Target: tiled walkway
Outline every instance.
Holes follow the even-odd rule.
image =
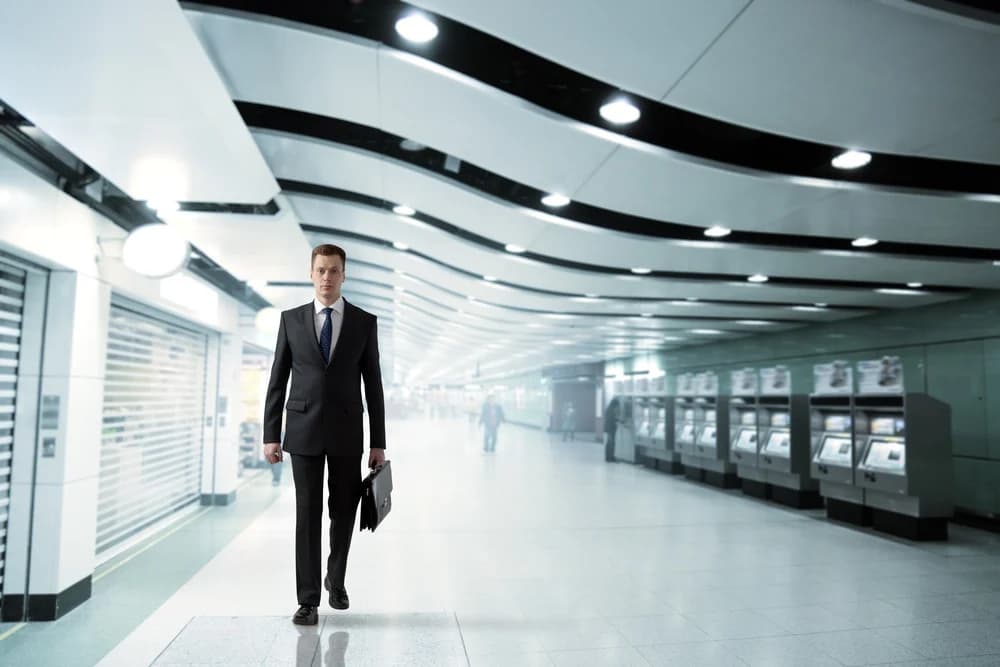
[[[828,522],[820,512],[795,511],[626,464],[604,464],[602,446],[593,442],[562,442],[541,432],[505,426],[496,452],[482,453],[478,434],[464,421],[412,421],[390,423],[389,452],[394,468],[394,510],[378,533],[356,534],[348,574],[352,610],[340,613],[323,606],[317,628],[299,629],[288,620],[295,608],[293,559],[294,497],[290,487],[104,659],[101,665],[474,665],[851,665],[893,663],[912,665],[1000,665],[1000,536],[955,526],[949,544],[915,544]]]

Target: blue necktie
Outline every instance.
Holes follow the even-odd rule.
[[[326,317],[321,330],[320,339],[320,345],[323,356],[325,362],[329,363],[330,359],[332,336],[332,323],[331,318],[332,308],[327,307],[322,310]]]

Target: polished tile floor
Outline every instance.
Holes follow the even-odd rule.
[[[394,510],[378,532],[355,535],[347,581],[353,608],[345,613],[322,607],[319,627],[300,629],[288,621],[295,608],[293,557],[294,497],[288,479],[274,500],[103,659],[101,666],[174,665],[497,665],[517,667],[524,665],[1000,665],[1000,536],[953,525],[950,543],[916,544],[826,521],[821,512],[792,510],[627,464],[605,464],[602,445],[588,441],[565,442],[541,432],[511,425],[502,428],[496,452],[483,453],[479,433],[464,420],[407,420],[390,423],[389,456],[394,466]]]

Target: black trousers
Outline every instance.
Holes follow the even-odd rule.
[[[297,597],[300,605],[320,606],[323,584],[321,572],[324,468],[328,468],[330,531],[330,555],[326,566],[332,588],[344,588],[348,556],[354,530],[362,482],[360,456],[310,456],[291,454],[296,498],[296,534],[295,549]]]

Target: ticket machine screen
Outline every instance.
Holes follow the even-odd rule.
[[[716,446],[716,427],[713,425],[707,425],[701,432],[698,444],[705,446]]]
[[[846,432],[850,430],[851,424],[850,415],[827,415],[824,419],[824,431],[842,432]]]
[[[716,421],[716,409],[709,409],[705,411],[705,421],[712,422]]]
[[[870,432],[874,435],[901,435],[904,431],[904,419],[896,417],[880,417],[871,419],[870,428]]]
[[[678,439],[680,441],[694,443],[694,424],[688,423],[682,426]]]
[[[903,443],[898,441],[872,440],[865,461],[866,467],[874,467],[886,470],[899,471],[905,470],[905,447]]]
[[[686,421],[693,421],[695,418],[695,413],[694,409],[685,409],[683,412],[683,419]]]
[[[771,433],[764,449],[770,453],[774,453],[780,455],[786,455],[789,448],[790,438],[790,433],[783,431],[777,431]]]
[[[750,410],[741,411],[740,418],[740,423],[744,425],[756,425],[756,415],[754,411]]]
[[[822,443],[818,458],[821,461],[850,466],[852,462],[851,438],[827,436]]]
[[[757,436],[756,432],[750,429],[741,429],[738,434],[735,444],[736,449],[752,451],[756,451]]]
[[[771,412],[770,425],[773,427],[788,427],[789,423],[789,412]]]

